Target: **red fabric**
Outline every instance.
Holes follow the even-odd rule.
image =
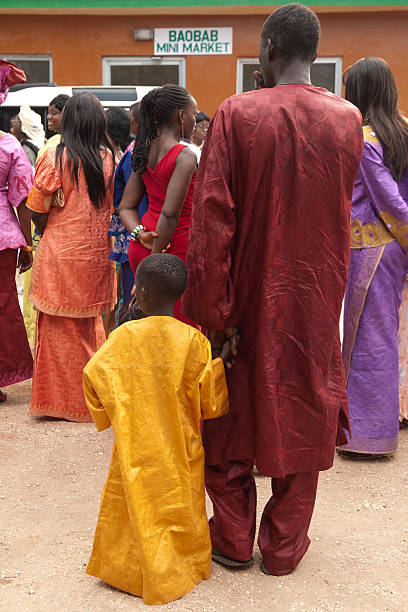
[[[168,152],[157,164],[153,170],[147,167],[142,177],[148,195],[149,205],[147,212],[143,215],[143,224],[148,231],[155,231],[165,199],[168,185],[174,170],[177,157],[186,145],[179,144],[171,148]],[[185,262],[189,233],[195,179],[195,175],[193,175],[187,195],[171,242],[171,246],[168,252],[177,256]],[[130,266],[134,275],[138,265],[151,252],[135,241],[130,241],[128,253]],[[195,323],[181,313],[180,300],[175,305],[174,315],[177,319],[188,324],[198,327]]]
[[[75,422],[93,422],[85,401],[82,382],[83,369],[93,355],[102,345],[106,339],[101,316],[82,318],[73,318],[49,315],[39,311],[37,326],[37,333],[35,349],[35,363],[30,408],[29,413],[35,415],[56,417]]]
[[[33,361],[19,304],[15,280],[17,257],[17,249],[5,249],[0,251],[0,387],[10,385],[31,378],[33,370]]]
[[[268,570],[277,575],[289,574],[295,569],[309,547],[310,541],[307,534],[315,503],[318,478],[318,472],[292,474],[282,478],[273,478],[271,482],[273,494],[263,512],[258,537],[258,544],[265,564]],[[206,488],[213,502],[214,515],[210,520],[211,543],[216,550],[232,558],[243,561],[248,560],[252,554],[255,536],[256,520],[256,487],[252,471],[253,461],[225,461],[220,465],[206,466],[205,471]]]
[[[8,88],[16,84],[22,83],[26,83],[26,77],[25,73],[21,68],[10,62],[5,60],[0,59],[0,74],[5,74],[5,80],[4,85]]]
[[[228,378],[230,397],[230,413],[216,422],[205,424],[206,437],[214,439],[207,457],[208,464],[218,464],[225,460],[246,460],[256,456],[259,468],[263,474],[279,478],[292,473],[325,470],[332,465],[340,419],[347,426],[347,401],[340,349],[339,320],[347,275],[350,229],[350,202],[363,144],[360,113],[354,106],[323,89],[301,85],[283,85],[232,97],[221,104],[207,134],[196,182],[188,255],[189,280],[182,311],[206,328],[220,329],[236,324],[241,337],[240,355]]]

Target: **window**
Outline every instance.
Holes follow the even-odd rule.
[[[177,84],[185,87],[185,58],[137,57],[105,57],[103,60],[103,85],[112,85],[158,86],[170,83]]]
[[[52,82],[53,77],[52,62],[52,56],[48,55],[0,55],[2,59],[7,60],[17,65],[25,71],[27,83],[47,83]]]
[[[311,68],[311,78],[314,85],[325,88],[340,96],[341,96],[342,79],[342,58],[338,57],[333,57],[331,58],[317,58]]]
[[[321,57],[316,59],[311,68],[311,77],[312,83],[316,86],[325,88],[341,96],[342,60],[340,57],[325,58]],[[258,59],[253,58],[238,59],[237,74],[237,93],[254,89],[253,71],[260,70]]]

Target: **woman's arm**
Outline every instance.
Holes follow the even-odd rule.
[[[398,184],[394,179],[388,167],[384,163],[380,146],[365,142],[360,165],[360,172],[363,183],[372,205],[390,232],[396,239],[404,250],[408,253],[408,203],[404,200],[399,191]]]
[[[48,217],[48,213],[42,213],[32,211],[32,220],[38,233],[42,236],[44,232],[47,223]]]
[[[137,210],[139,204],[145,193],[146,189],[139,172],[132,172],[128,180],[119,205],[119,215],[122,223],[129,233],[137,226],[140,225],[140,219]]]
[[[156,228],[158,236],[154,238],[153,242],[152,253],[159,253],[166,249],[172,238],[175,230],[190,186],[191,180],[197,166],[197,158],[194,152],[186,146],[177,158],[174,170],[167,188],[165,200],[163,206]]]
[[[26,199],[24,199],[17,208],[17,213],[20,226],[25,239],[28,246],[32,246],[31,223],[31,213],[29,209],[25,206]]]
[[[28,247],[32,247],[31,220],[31,214],[29,210],[25,205],[26,199],[24,199],[17,208],[17,213],[20,226]],[[32,267],[33,259],[32,252],[27,250],[23,246],[20,249],[17,267],[21,268],[19,273],[23,273]]]

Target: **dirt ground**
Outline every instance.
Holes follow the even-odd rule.
[[[30,417],[27,412],[31,382],[8,387],[9,401],[0,407],[0,610],[89,612],[147,609],[142,600],[119,591],[85,574],[85,566],[89,558],[100,496],[111,454],[112,431],[98,433],[92,424],[75,424],[62,421]],[[400,432],[400,448],[394,458],[370,461],[336,458],[333,469],[321,474],[316,507],[310,531],[312,543],[307,555],[292,575],[279,578],[264,575],[259,571],[260,554],[256,546],[254,551],[255,563],[251,570],[231,572],[215,564],[210,580],[203,582],[182,599],[156,609],[209,612],[258,610],[301,611],[400,611],[408,609],[408,429]],[[268,478],[256,476],[260,510],[269,496],[270,482]]]

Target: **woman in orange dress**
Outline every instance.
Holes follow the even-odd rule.
[[[114,263],[109,258],[111,246],[108,236],[113,192],[113,152],[106,134],[106,118],[100,102],[92,94],[80,93],[72,97],[65,106],[61,124],[62,139],[61,144],[46,151],[37,164],[33,187],[26,205],[34,212],[33,219],[42,237],[33,266],[29,298],[39,312],[35,350],[33,382],[30,410],[30,414],[52,416],[78,422],[88,422],[92,420],[87,409],[82,389],[82,371],[87,362],[103,343],[105,338],[101,315],[111,310],[115,302]]]

